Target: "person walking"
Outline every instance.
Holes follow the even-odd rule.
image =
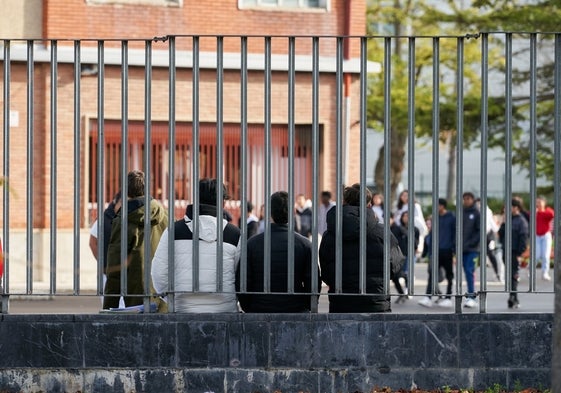
[[[439,230],[438,237],[438,271],[443,270],[447,281],[446,296],[438,299],[437,304],[441,307],[451,307],[452,303],[451,298],[454,275],[453,268],[453,263],[456,245],[455,243],[456,235],[456,218],[454,214],[447,210],[447,200],[440,197],[438,202],[439,206],[438,226]],[[431,295],[433,293],[440,295],[441,293],[437,285],[433,291],[432,264],[435,263],[432,254],[432,245],[433,233],[431,224],[431,232],[427,235],[425,247],[426,254],[429,258],[428,275],[428,279],[426,291],[426,296],[419,300],[418,304],[424,307],[433,307]]]
[[[409,237],[408,228],[409,216],[408,212],[403,212],[400,219],[400,225],[396,224],[393,219],[393,215],[390,214],[390,227],[391,231],[397,240],[400,248],[405,258],[405,260],[402,268],[398,274],[393,276],[392,280],[397,291],[400,295],[396,301],[396,303],[403,303],[408,299],[407,295],[408,291],[408,267],[411,262],[408,256],[408,241]],[[416,250],[419,242],[419,231],[417,227],[413,226],[414,236],[413,249]],[[405,288],[402,287],[401,282],[403,280]]]
[[[480,251],[480,233],[481,229],[480,222],[480,213],[475,204],[475,198],[473,193],[466,191],[463,195],[463,233],[462,231],[463,247],[462,253],[463,259],[463,269],[467,286],[467,298],[463,307],[472,308],[477,306],[475,299],[475,288],[474,284],[475,278],[475,269],[476,265],[475,260],[479,257]]]
[[[519,275],[520,257],[527,248],[528,234],[528,224],[522,213],[523,205],[518,199],[513,198],[511,202],[511,213],[512,217],[511,226],[511,276],[511,291],[507,302],[508,308],[519,308],[520,305],[517,292],[519,279]],[[509,262],[507,253],[505,249],[506,245],[506,224],[504,221],[499,228],[499,236],[503,249],[503,260],[505,264]],[[505,216],[508,214],[505,208]]]
[[[538,197],[536,200],[536,261],[541,261],[542,279],[546,281],[551,281],[551,276],[549,275],[550,265],[550,258],[552,246],[552,232],[554,216],[554,210],[547,205],[547,200],[543,197]]]

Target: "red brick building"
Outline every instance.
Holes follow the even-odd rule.
[[[224,181],[234,199],[238,199],[245,193],[240,189],[240,36],[248,36],[248,95],[249,190],[245,192],[246,197],[256,203],[263,203],[264,36],[272,36],[271,110],[272,140],[272,190],[287,188],[288,75],[287,74],[288,34],[296,37],[295,117],[295,192],[311,197],[312,36],[320,36],[319,124],[320,125],[319,189],[335,190],[336,152],[336,36],[362,36],[365,32],[366,0],[222,0],[209,2],[188,0],[47,0],[26,2],[3,2],[3,17],[15,22],[0,28],[1,39],[41,38],[34,45],[33,150],[33,228],[49,228],[52,179],[50,39],[57,39],[58,51],[56,140],[57,224],[59,228],[73,228],[74,156],[75,137],[79,138],[81,228],[87,228],[96,212],[97,126],[98,126],[98,38],[104,40],[105,198],[108,199],[119,188],[119,157],[122,139],[121,39],[128,40],[128,169],[142,169],[142,155],[144,150],[145,95],[144,40],[176,34],[176,199],[188,202],[190,196],[190,146],[193,119],[192,35],[200,36],[199,124],[201,176],[215,176],[217,98],[216,35],[224,36],[223,119],[224,126]],[[10,202],[10,227],[26,227],[28,95],[26,42],[10,41],[9,109],[0,96],[0,107],[10,112],[10,188],[14,191]],[[153,41],[151,130],[153,194],[166,201],[169,126],[169,41]],[[344,95],[348,157],[345,168],[350,183],[358,180],[359,39],[345,39]],[[75,126],[74,39],[79,40],[82,72],[80,76],[79,125]],[[4,91],[4,52],[0,51],[0,89]],[[0,132],[4,133],[4,116],[0,117]]]

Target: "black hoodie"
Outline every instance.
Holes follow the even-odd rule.
[[[358,312],[363,313],[391,311],[390,296],[383,294],[384,244],[384,226],[377,222],[375,215],[371,209],[366,209],[367,236],[366,253],[366,293],[378,295],[361,295],[357,296],[341,295],[329,295],[329,312],[337,313],[350,312]],[[343,239],[342,260],[342,293],[360,293],[360,206],[343,205],[342,222]],[[327,214],[327,230],[323,235],[319,251],[322,279],[329,287],[329,293],[335,293],[336,267],[336,209],[334,206]],[[390,251],[390,275],[398,273],[404,263],[404,259],[395,236],[390,233],[391,246]]]

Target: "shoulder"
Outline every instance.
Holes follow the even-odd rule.
[[[223,241],[226,243],[233,244],[231,245],[237,246],[241,235],[240,229],[236,226],[230,223],[229,223],[224,227],[223,236]]]

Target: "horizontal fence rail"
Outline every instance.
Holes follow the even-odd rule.
[[[379,279],[382,294],[391,295],[393,301],[444,300],[450,295],[450,311],[460,313],[472,297],[480,313],[488,312],[489,297],[500,294],[511,302],[518,294],[551,295],[554,289],[541,254],[543,237],[538,238],[537,204],[543,194],[555,212],[559,212],[560,152],[559,68],[561,33],[506,33],[427,37],[207,36],[170,36],[139,40],[5,40],[1,41],[2,131],[2,313],[9,312],[9,297],[104,296],[106,266],[117,266],[119,291],[106,294],[106,298],[119,298],[152,309],[153,302],[167,304],[168,311],[179,311],[185,295],[233,294],[233,282],[224,282],[230,270],[238,272],[240,296],[260,294],[249,290],[248,244],[252,222],[246,214],[251,203],[263,234],[263,293],[286,296],[309,295],[312,313],[328,302],[327,289],[350,300],[373,295],[368,282]],[[215,178],[218,184],[214,216],[228,218],[240,231],[239,244],[234,244],[236,267],[229,266],[230,244],[222,220],[216,220],[215,258],[209,258],[203,215],[208,215],[200,198],[200,179]],[[288,192],[288,248],[286,252],[286,290],[275,292],[275,246],[270,195],[278,190]],[[331,288],[321,284],[325,273],[319,271],[325,210],[320,203],[323,190],[331,191],[334,201],[334,281]],[[310,202],[310,273],[307,290],[295,286],[294,278],[301,268],[296,262],[302,218],[293,208],[301,195]],[[359,183],[358,251],[356,255],[345,248],[349,243],[343,199],[346,187]],[[479,249],[473,274],[463,268],[472,258],[467,231],[474,216],[464,214],[463,197],[467,191],[480,199]],[[151,284],[152,258],[164,227],[167,238],[167,289],[156,293]],[[406,281],[399,280],[391,274],[391,240],[394,235],[393,221],[405,228]],[[365,212],[372,207],[364,195],[377,192],[385,202],[377,212],[383,236],[383,256],[372,257],[371,225]],[[147,211],[138,227],[129,220],[137,206],[126,200],[132,187],[127,174],[136,170],[144,172],[143,197],[137,200]],[[187,288],[175,254],[183,228],[175,222],[189,222],[193,243],[183,257],[189,263]],[[525,205],[527,232],[525,254],[517,250],[519,221],[510,201],[520,195]],[[118,192],[124,197],[119,215],[128,218],[117,231],[108,236],[112,218],[103,213]],[[440,243],[452,229],[454,263],[446,275],[435,262],[449,251]],[[455,216],[453,229],[440,218],[439,198],[447,198],[447,210]],[[559,244],[559,215],[555,216],[548,234],[549,244]],[[490,223],[504,226],[505,237],[487,237]],[[166,214],[157,224],[153,204]],[[558,247],[552,247],[547,258],[559,260]],[[132,266],[134,257],[143,260],[138,273]],[[399,221],[403,211],[411,212],[408,223]],[[407,190],[409,198],[398,203],[402,190]],[[350,277],[349,262],[359,267]],[[376,257],[382,269],[378,272],[372,262]],[[132,287],[140,279],[141,292]],[[356,290],[347,287],[355,279]]]

